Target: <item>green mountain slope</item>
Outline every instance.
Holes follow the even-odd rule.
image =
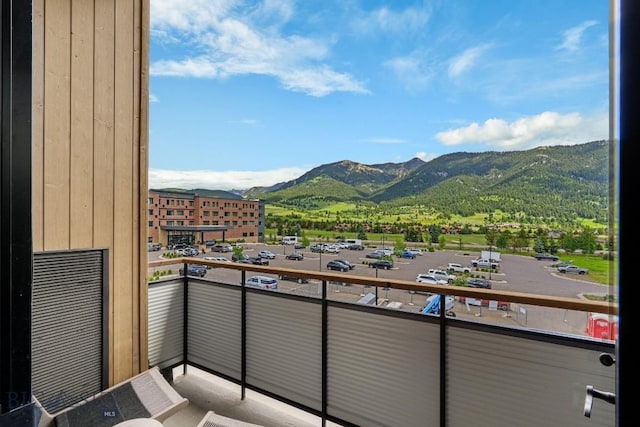
[[[539,217],[555,217],[562,220],[578,217],[607,221],[609,169],[608,146],[604,140],[579,145],[542,147],[524,151],[471,153],[464,152],[447,154],[426,163],[418,159],[398,164],[366,165],[345,161],[319,166],[295,180],[280,185],[276,191],[267,191],[259,196],[270,202],[299,207],[317,207],[332,201],[370,202],[394,206],[423,205],[447,214],[467,215],[498,210],[515,214]]]

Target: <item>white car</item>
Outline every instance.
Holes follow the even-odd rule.
[[[276,258],[276,255],[272,252],[268,250],[263,250],[259,252],[258,253],[257,255],[259,258],[274,259]]]
[[[257,287],[257,288],[273,290],[278,288],[278,282],[276,279],[266,276],[252,276],[246,279],[245,286]]]
[[[416,278],[416,282],[421,283],[437,285],[448,285],[448,281],[443,279],[439,279],[435,276],[432,274],[418,274]]]
[[[448,263],[447,270],[450,271],[460,273],[470,273],[471,269],[467,266],[464,266],[458,263]]]

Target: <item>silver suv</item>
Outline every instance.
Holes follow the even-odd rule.
[[[429,269],[428,274],[435,276],[437,279],[446,281],[448,283],[453,283],[456,278],[456,276],[448,273],[447,271],[439,269]]]

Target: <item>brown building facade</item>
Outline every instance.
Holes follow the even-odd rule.
[[[212,197],[196,190],[192,191],[176,192],[149,189],[148,198],[148,243],[159,243],[164,246],[179,241],[185,241],[191,244],[203,244],[206,240],[227,241],[264,242],[264,201],[257,200],[235,199]]]

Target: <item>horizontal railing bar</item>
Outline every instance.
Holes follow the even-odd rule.
[[[616,303],[575,298],[553,296],[488,289],[470,288],[462,286],[442,285],[432,285],[403,280],[393,280],[382,278],[376,278],[329,272],[323,272],[231,262],[214,261],[188,257],[181,257],[168,260],[150,261],[148,265],[150,268],[187,263],[204,265],[214,268],[222,268],[243,271],[252,271],[264,273],[283,275],[296,275],[316,280],[342,282],[360,285],[382,287],[386,287],[411,291],[486,299],[507,301],[516,303],[579,311],[601,313],[612,315],[618,315],[618,307]]]

